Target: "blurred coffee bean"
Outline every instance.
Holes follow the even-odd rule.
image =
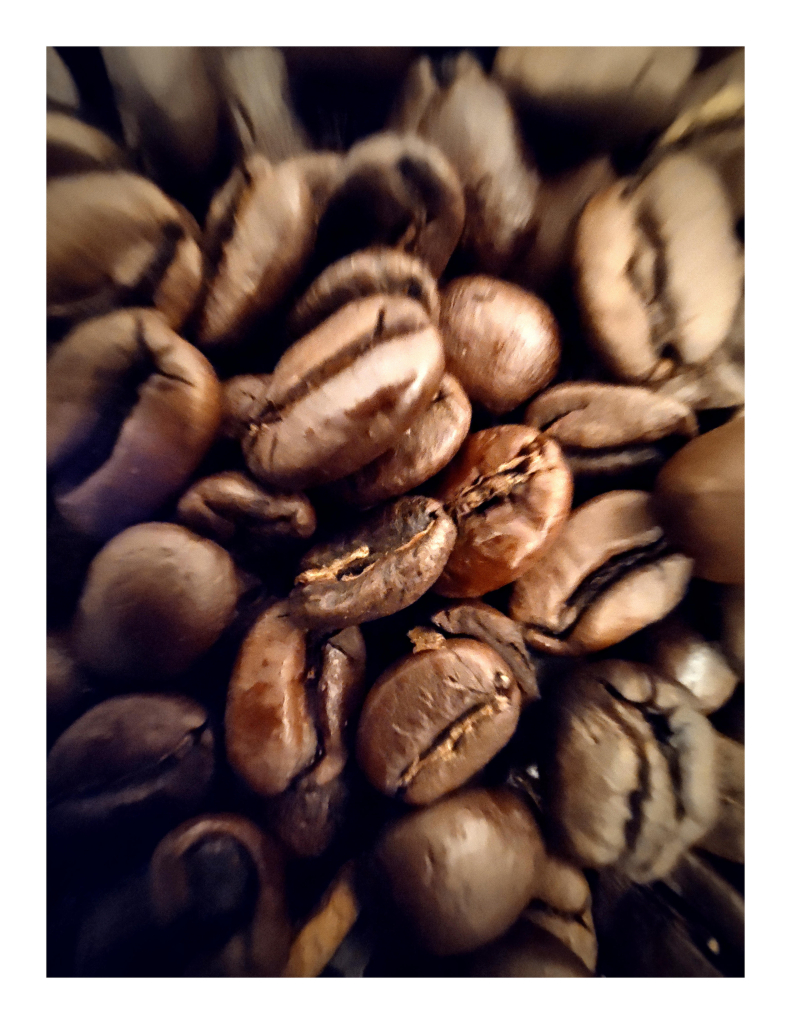
[[[439,389],[429,408],[408,427],[395,446],[355,473],[336,483],[331,490],[344,501],[365,509],[418,487],[444,468],[457,453],[468,433],[472,414],[470,402],[456,378],[446,372],[441,380]]]
[[[549,933],[561,942],[592,972],[596,971],[597,945],[591,909],[592,904],[590,888],[583,872],[569,863],[549,854],[542,864],[540,887],[536,895],[522,912],[521,919]]]
[[[312,549],[303,557],[289,601],[291,615],[309,628],[325,630],[353,625],[392,614],[413,603],[434,584],[442,571],[456,538],[456,528],[439,503],[433,499],[418,496],[401,498],[364,519],[355,530],[335,540]]]
[[[81,663],[116,682],[159,683],[183,672],[214,644],[233,617],[241,588],[232,560],[222,547],[178,525],[163,523],[143,523],[124,531],[108,543],[92,561],[74,622],[75,647]]]
[[[715,756],[719,805],[717,818],[713,826],[697,844],[698,848],[735,862],[744,864],[745,821],[744,744],[715,732]]]
[[[137,694],[112,698],[94,706],[62,733],[50,751],[47,762],[48,830],[50,841],[69,844],[84,838],[94,840],[93,855],[110,854],[111,842],[139,841],[141,836],[161,834],[185,816],[195,812],[206,797],[214,769],[214,742],[206,711],[199,703],[181,695]]]
[[[421,650],[397,662],[375,682],[365,701],[357,733],[357,760],[370,782],[385,794],[399,797],[409,804],[428,804],[466,782],[508,742],[516,727],[521,705],[521,692],[506,662],[489,645],[467,638],[451,638],[432,650]]]
[[[372,296],[349,303],[288,349],[276,366],[267,390],[265,411],[251,423],[241,446],[251,473],[263,483],[283,488],[296,489],[332,482],[359,469],[391,447],[403,432],[427,409],[438,391],[444,369],[444,353],[441,338],[420,304],[403,296]]]
[[[303,858],[318,858],[326,852],[346,822],[349,799],[349,789],[344,775],[335,776],[323,782],[317,782],[313,770],[296,777],[283,792],[266,800],[266,818],[268,826],[292,856]]]
[[[315,240],[315,212],[314,201],[303,170],[297,161],[289,160],[273,166],[262,154],[254,153],[247,157],[213,199],[206,218],[204,250],[209,264],[207,290],[197,329],[198,344],[208,350],[240,342],[260,317],[269,312],[282,300],[301,272]]]
[[[446,635],[465,636],[484,642],[495,650],[505,662],[522,691],[522,706],[538,698],[539,694],[536,679],[536,672],[531,655],[525,644],[521,628],[507,616],[481,601],[459,601],[432,615],[431,620],[434,626]]]
[[[654,504],[669,539],[694,559],[694,575],[720,583],[735,584],[744,583],[744,438],[745,428],[744,417],[737,416],[725,424],[691,441],[667,462],[658,476],[654,492]]]
[[[170,948],[167,953],[183,968],[177,973],[232,977],[279,975],[287,959],[292,931],[286,904],[283,856],[275,843],[248,820],[236,814],[207,814],[185,822],[162,839],[154,852],[149,869],[150,895],[154,916]]]
[[[506,424],[470,435],[455,458],[439,478],[433,493],[445,506],[459,529],[456,544],[434,590],[445,597],[477,597],[510,583],[522,575],[554,540],[568,516],[571,504],[573,481],[557,444],[531,428]]]
[[[506,282],[482,275],[456,278],[443,292],[440,324],[445,345],[448,370],[456,376],[473,402],[478,402],[495,414],[507,413],[547,385],[556,375],[560,360],[560,339],[557,325],[549,307],[538,297]]]
[[[681,92],[694,69],[698,58],[697,47],[500,47],[494,64],[493,76],[500,81],[516,102],[566,120],[568,132],[574,124],[585,126],[604,145],[638,140],[655,130],[666,127],[675,115]]]
[[[612,660],[583,665],[552,690],[556,739],[547,769],[547,809],[559,846],[573,862],[583,867],[603,868],[612,865],[637,883],[662,877],[674,865],[681,853],[702,837],[715,822],[717,811],[714,730],[693,706],[682,687],[669,682],[644,665]]]
[[[355,252],[326,268],[297,303],[289,317],[289,328],[294,337],[300,337],[313,329],[347,303],[372,295],[403,295],[421,303],[433,323],[437,324],[439,319],[439,299],[435,280],[422,261],[402,251],[381,246]]]
[[[412,134],[381,132],[356,143],[344,158],[341,183],[331,198],[319,224],[314,259],[316,273],[350,253],[377,245],[400,249],[421,259],[436,279],[441,275],[460,238],[465,218],[464,194],[456,172],[439,148]]]
[[[554,386],[532,401],[526,410],[524,422],[553,438],[562,446],[564,457],[575,475],[615,474],[636,466],[662,462],[662,450],[653,443],[673,434],[688,438],[696,435],[698,430],[694,412],[681,402],[654,394],[644,387],[577,381]]]
[[[153,311],[139,309],[121,311],[79,325],[57,347],[47,364],[47,466],[52,479],[56,505],[65,519],[83,533],[103,540],[152,515],[185,484],[213,442],[221,420],[221,389],[211,364],[198,350],[171,331]]]
[[[524,635],[528,645],[546,653],[573,655],[602,650],[663,618],[682,600],[692,573],[692,559],[669,551],[661,527],[652,510],[651,495],[640,491],[610,491],[575,508],[553,543],[515,584],[509,605],[511,618],[526,625]]]
[[[708,715],[724,705],[731,698],[738,680],[720,651],[678,618],[670,616],[648,629],[645,635],[649,654],[648,661],[664,676],[681,684],[693,694],[702,713]]]
[[[733,320],[742,291],[743,255],[733,232],[727,200],[716,172],[692,156],[672,153],[643,178],[622,180],[590,199],[578,223],[575,256],[578,293],[591,344],[612,375],[626,383],[659,382],[671,375],[676,366],[702,363],[723,343]]]
[[[460,246],[471,254],[480,270],[489,274],[502,274],[512,262],[523,241],[535,207],[539,178],[518,130],[517,123],[506,96],[497,82],[489,78],[472,53],[464,52],[443,62],[437,82],[428,57],[421,57],[407,75],[401,100],[390,118],[389,126],[400,131],[414,132],[440,148],[456,170],[464,190],[467,214]]]
[[[245,545],[311,537],[316,527],[316,515],[310,502],[305,495],[267,491],[244,474],[236,471],[225,471],[202,479],[185,491],[178,503],[176,516],[183,525],[222,544]]]
[[[355,890],[355,871],[353,861],[344,865],[322,898],[319,905],[295,938],[290,951],[288,961],[282,972],[284,977],[314,977],[320,975],[356,921],[359,913],[359,905]]]
[[[80,98],[77,88],[67,67],[54,47],[46,47],[46,79],[47,109],[63,110],[69,113],[76,113],[80,105]]]
[[[544,854],[540,832],[529,810],[516,795],[504,790],[468,789],[410,814],[389,825],[379,839],[372,855],[377,877],[392,911],[406,924],[415,943],[431,953],[445,955],[471,951],[507,932],[533,894],[537,868]]]
[[[742,679],[744,675],[745,643],[745,595],[744,584],[724,587],[721,602],[722,626],[720,641],[723,649],[731,665]]]
[[[180,177],[187,178],[204,174],[211,168],[217,146],[220,103],[218,93],[209,71],[205,49],[198,47],[137,46],[133,47],[102,47],[102,55],[114,92],[123,127],[127,148],[139,156],[146,173],[154,179],[168,182]]]
[[[209,53],[209,68],[216,82],[223,106],[228,110],[240,150],[245,156],[257,151],[276,164],[308,149],[306,134],[291,108],[285,60],[282,51],[269,47],[218,47]]]
[[[47,178],[125,166],[128,160],[122,150],[104,133],[76,118],[60,112],[47,111],[46,144]]]
[[[471,959],[470,974],[474,977],[527,977],[534,978],[555,977],[569,978],[592,977],[594,973],[567,945],[546,929],[528,920],[519,920],[505,936],[477,951]]]
[[[126,306],[155,306],[173,329],[178,330],[192,310],[201,284],[202,272],[198,228],[191,215],[144,177],[119,170],[90,172],[51,179],[47,185],[47,317],[70,324]]]
[[[47,633],[46,667],[46,695],[48,747],[52,744],[59,734],[79,716],[96,697],[88,679],[77,663],[72,652],[69,634],[64,632],[54,633]]]

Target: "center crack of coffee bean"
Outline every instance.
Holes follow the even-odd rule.
[[[469,487],[465,489],[456,501],[449,504],[448,510],[457,525],[464,518],[473,512],[481,514],[490,506],[504,501],[512,491],[526,483],[545,467],[545,460],[538,448],[534,446],[528,453],[523,453],[501,466],[490,476],[476,477]]]

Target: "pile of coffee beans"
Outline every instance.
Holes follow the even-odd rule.
[[[744,49],[691,47],[438,49],[50,48],[47,67],[47,478],[48,974],[63,976],[742,976],[744,967]]]

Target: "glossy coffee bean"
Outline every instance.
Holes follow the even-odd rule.
[[[47,761],[48,825],[50,839],[68,841],[85,835],[99,842],[115,833],[128,837],[160,827],[164,831],[186,815],[194,813],[207,794],[214,769],[214,743],[207,713],[200,704],[184,696],[159,694],[141,695],[117,696],[94,706],[62,733],[52,748]]]
[[[47,316],[68,323],[103,315],[121,306],[155,306],[172,328],[178,331],[190,313],[197,299],[202,277],[198,227],[191,216],[146,178],[120,170],[90,172],[51,179],[47,186]]]
[[[667,681],[643,665],[613,660],[583,666],[552,691],[556,717],[554,747],[547,773],[548,788],[547,811],[562,849],[572,861],[583,867],[603,868],[612,865],[636,882],[648,882],[670,871],[680,855],[706,833],[715,820],[718,805],[715,772],[714,731],[678,685]]]
[[[186,968],[183,973],[219,976],[279,976],[288,956],[292,931],[286,903],[283,857],[275,842],[250,821],[236,814],[218,813],[203,815],[184,822],[162,839],[151,857],[148,879],[154,917],[171,945],[181,946],[176,952]]]
[[[411,69],[406,79],[401,99],[389,123],[398,130],[415,132],[441,149],[456,171],[464,189],[467,211],[461,247],[470,253],[482,271],[493,274],[503,273],[514,258],[533,216],[539,181],[538,174],[521,138],[515,117],[505,94],[498,83],[486,75],[476,58],[467,51],[454,58],[446,58],[438,82],[428,57],[421,57]]]
[[[515,729],[521,706],[521,692],[508,666],[490,646],[467,638],[452,638],[432,650],[424,650],[407,656],[387,670],[374,684],[365,701],[357,733],[357,760],[371,783],[388,796],[397,796],[411,804],[429,803],[465,783],[507,743]]]
[[[504,790],[469,789],[408,815],[389,825],[377,842],[373,855],[377,876],[392,908],[408,927],[415,942],[433,954],[445,955],[471,951],[507,932],[533,894],[537,869],[544,855],[540,832],[529,810],[515,794]]]
[[[403,433],[395,446],[364,467],[335,485],[332,491],[346,502],[366,508],[419,487],[445,467],[457,453],[468,433],[472,414],[470,401],[456,378],[446,373],[441,380],[439,389],[429,408]]]
[[[184,671],[215,643],[234,615],[241,587],[232,560],[222,547],[176,524],[146,523],[128,529],[109,542],[91,563],[76,615],[74,634],[79,660],[93,671],[123,682],[135,680],[148,685],[170,678]]]
[[[743,415],[695,439],[683,448],[664,466],[657,479],[654,491],[656,509],[669,538],[694,560],[694,575],[720,583],[736,584],[744,582],[744,438],[745,426]]]
[[[392,614],[413,603],[433,585],[442,571],[456,538],[455,525],[435,499],[417,496],[402,498],[369,515],[355,530],[336,540],[312,549],[303,558],[289,601],[291,615],[309,628],[327,630],[366,622]]]
[[[456,376],[471,399],[497,414],[509,412],[547,385],[557,373],[560,359],[560,340],[557,325],[550,309],[541,299],[515,285],[483,275],[456,278],[443,292],[440,324],[445,344],[448,370]]]
[[[639,491],[609,491],[576,508],[547,552],[516,582],[509,605],[511,617],[525,625],[525,640],[534,649],[556,654],[578,654],[605,649],[667,615],[683,598],[693,570],[690,558],[668,551],[660,524],[653,512],[650,493]]]
[[[645,635],[652,665],[664,676],[679,683],[689,690],[695,698],[702,713],[708,716],[730,700],[738,681],[737,675],[730,667],[719,649],[683,623],[681,619],[670,616],[648,629]]]
[[[436,592],[446,597],[477,597],[510,583],[522,575],[552,542],[568,516],[572,495],[572,477],[555,442],[541,436],[531,428],[507,424],[470,435],[455,458],[440,477],[433,493],[445,506],[458,527],[458,537],[442,575],[435,586]]]
[[[572,382],[551,387],[530,403],[523,421],[558,441],[574,474],[616,473],[635,466],[661,462],[662,454],[652,443],[673,434],[688,438],[694,437],[698,431],[696,419],[691,409],[680,401],[659,395],[644,387],[586,382]]]
[[[47,468],[52,478],[56,504],[62,516],[77,530],[104,540],[133,524],[149,518],[185,485],[212,443],[221,422],[221,388],[209,361],[195,348],[170,330],[154,312],[139,309],[121,311],[87,322],[74,329],[57,347],[47,364]]]
[[[294,490],[331,482],[358,470],[388,449],[429,405],[438,390],[444,369],[444,354],[441,339],[422,307],[412,299],[392,296],[373,296],[349,303],[286,351],[275,368],[267,394],[266,410],[251,424],[242,444],[249,470],[264,483]]]

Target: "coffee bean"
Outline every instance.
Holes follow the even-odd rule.
[[[183,672],[216,641],[232,619],[241,588],[230,556],[218,545],[176,524],[146,523],[128,529],[109,542],[91,563],[74,624],[75,646],[82,664],[116,681],[160,682]]]
[[[696,699],[702,714],[709,715],[724,705],[731,697],[739,679],[717,647],[709,643],[698,633],[684,624],[683,620],[671,616],[648,629],[645,635],[651,663],[662,675],[679,683],[689,690]]]
[[[515,285],[482,275],[456,278],[442,293],[441,328],[446,349],[448,370],[456,376],[471,399],[497,414],[509,412],[548,384],[557,372],[560,359],[560,341],[557,325],[549,307],[540,299]]]
[[[47,114],[47,178],[90,171],[102,170],[125,166],[126,158],[122,150],[104,133],[74,117],[50,110]]]
[[[466,782],[506,744],[515,729],[521,704],[520,691],[507,665],[490,646],[467,638],[452,638],[433,650],[422,650],[396,663],[379,678],[366,698],[357,734],[357,759],[369,780],[381,791],[414,804],[429,803]]]
[[[411,423],[428,408],[438,389],[444,368],[443,342],[420,305],[411,299],[391,296],[372,296],[346,305],[288,350],[275,368],[267,394],[267,407],[251,425],[242,445],[250,472],[264,483],[285,488],[300,488],[331,482],[358,470],[388,449]]]
[[[222,392],[212,367],[201,353],[173,332],[151,310],[123,310],[78,326],[56,349],[47,365],[47,467],[52,477],[56,504],[63,517],[80,531],[100,539],[107,539],[126,527],[148,518],[183,486],[206,453],[220,426]]]
[[[444,570],[435,587],[436,592],[446,597],[477,597],[510,583],[522,575],[553,541],[568,516],[572,494],[572,478],[557,444],[531,428],[507,424],[470,435],[453,461],[442,474],[433,493],[445,506],[458,527],[458,537]]]

